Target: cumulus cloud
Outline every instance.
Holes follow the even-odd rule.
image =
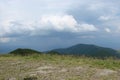
[[[72,32],[77,33],[81,32],[96,31],[98,30],[94,25],[90,24],[77,22],[75,18],[71,15],[49,15],[45,16],[40,16],[42,17],[38,20],[40,21],[34,22],[36,21],[30,22],[26,22],[10,20],[3,22],[2,26],[0,28],[1,29],[0,36],[10,35],[14,34],[19,35],[43,35],[49,33],[50,31],[65,32]]]
[[[43,26],[43,27],[47,27],[47,29],[50,28],[48,29],[53,29],[59,31],[64,31],[73,32],[77,32],[92,31],[97,31],[97,29],[94,25],[85,23],[78,23],[72,15],[65,15],[59,16],[55,16],[51,15],[53,16],[42,16],[41,21],[40,19],[40,24],[44,25]]]
[[[20,35],[28,33],[31,29],[31,27],[30,26],[26,26],[26,25],[20,22],[8,20],[6,22],[5,20],[2,24],[1,22],[0,31],[0,36],[2,37],[12,35],[19,35],[22,34]]]
[[[111,17],[113,16],[101,16],[100,15],[99,20],[103,21],[107,21],[113,18]]]
[[[109,33],[112,31],[108,28],[105,28],[105,31]]]

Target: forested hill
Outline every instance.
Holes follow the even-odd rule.
[[[84,44],[79,44],[66,48],[57,49],[51,50],[57,52],[61,54],[65,54],[80,55],[89,56],[94,57],[98,57],[102,58],[107,57],[118,57],[119,59],[120,55],[118,52],[119,51],[114,50],[114,49],[102,47],[94,45]]]

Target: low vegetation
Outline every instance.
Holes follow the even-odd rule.
[[[5,55],[1,55],[0,58],[0,80],[97,80],[95,79],[100,80],[119,80],[120,78],[120,60],[115,59],[111,58],[102,59],[83,57],[85,56],[80,57],[67,55],[49,54],[34,54],[27,56],[15,55],[11,54],[7,54]]]

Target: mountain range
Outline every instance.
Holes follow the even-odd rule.
[[[69,55],[82,56],[93,57],[102,58],[111,57],[120,58],[120,52],[119,52],[115,50],[110,48],[102,47],[94,45],[86,44],[79,44],[66,48],[54,49],[49,51],[43,52],[36,51],[31,49],[22,49],[20,48],[10,52],[10,54],[12,54],[19,55],[17,54],[24,55],[30,55],[36,53],[34,54],[39,53],[54,54],[65,55]]]
[[[110,48],[102,47],[94,45],[84,44],[79,44],[66,48],[54,49],[50,51],[58,52],[59,54],[70,55],[77,55],[81,56],[96,57],[100,58],[111,57],[118,57],[116,58],[120,57],[120,53],[119,52],[115,50]]]

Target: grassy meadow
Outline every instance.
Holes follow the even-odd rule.
[[[4,55],[0,55],[0,80],[120,80],[120,60],[115,59],[111,58],[101,59],[91,58],[85,57],[81,57],[66,55],[60,55],[42,54],[36,54],[28,56],[17,56],[6,54]]]

